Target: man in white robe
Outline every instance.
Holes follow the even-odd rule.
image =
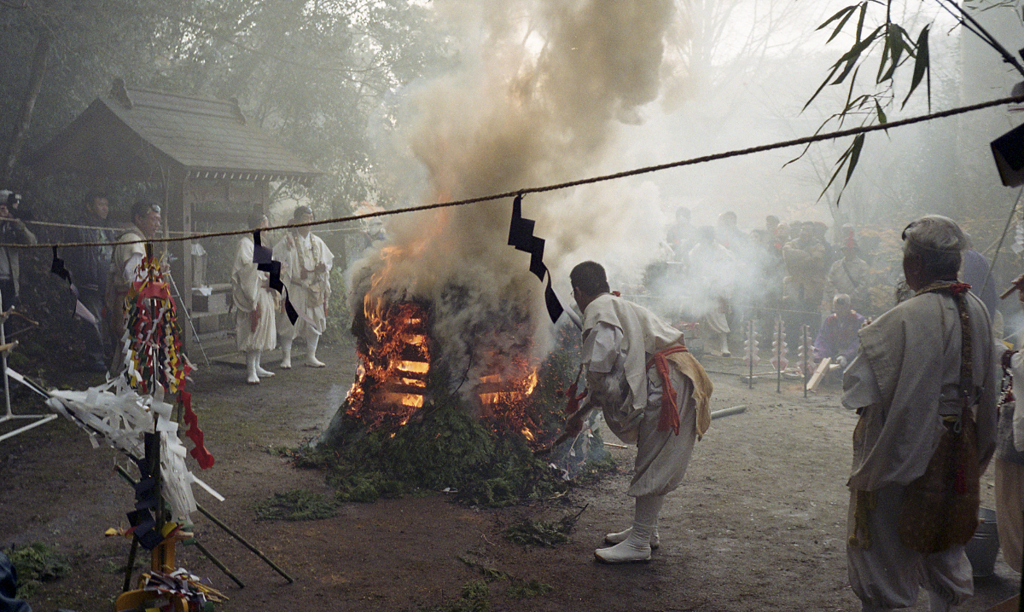
[[[135,203],[132,207],[131,214],[134,227],[125,231],[117,238],[117,242],[133,242],[116,246],[111,259],[107,287],[106,301],[111,335],[114,345],[114,355],[111,370],[114,374],[119,374],[124,365],[124,346],[123,337],[126,330],[126,309],[125,300],[131,286],[138,278],[138,272],[145,254],[145,241],[157,237],[162,227],[161,209],[157,204],[143,200]]]
[[[994,474],[996,517],[1000,547],[1005,561],[1015,572],[1021,572],[1024,546],[1024,353],[1020,349],[1022,338],[1017,338],[1017,350],[1004,353],[1002,363],[1012,374],[1012,399],[1001,405],[999,415],[997,448],[994,462]],[[1013,280],[1021,306],[1024,311],[1024,274]]]
[[[638,445],[634,476],[626,494],[636,498],[634,521],[630,529],[606,535],[606,542],[612,546],[595,550],[595,557],[601,562],[622,563],[650,560],[651,549],[660,545],[657,521],[666,494],[678,487],[683,477],[691,455],[695,439],[703,435],[710,423],[709,403],[712,385],[702,367],[683,346],[682,332],[672,327],[644,308],[615,296],[610,292],[603,267],[594,262],[584,262],[574,267],[570,276],[576,301],[584,315],[582,361],[589,393],[580,409],[569,418],[566,427],[571,434],[580,431],[585,415],[595,407],[601,408],[610,430],[626,443]],[[673,392],[666,396],[666,386]]]
[[[689,251],[690,283],[704,294],[703,304],[697,308],[702,311],[700,322],[702,335],[706,338],[706,347],[711,355],[727,357],[732,356],[727,341],[731,330],[728,322],[729,304],[737,272],[735,256],[730,250],[717,241],[714,228],[707,225],[698,229],[698,243]]]
[[[961,545],[926,556],[903,545],[896,530],[905,487],[923,475],[945,429],[944,417],[957,417],[964,408],[961,386],[962,329],[958,300],[963,300],[969,316],[972,366],[967,410],[974,413],[980,475],[994,452],[996,429],[996,399],[999,389],[999,372],[988,315],[984,305],[956,281],[965,238],[958,225],[943,216],[926,216],[910,224],[904,232],[904,270],[907,284],[916,294],[860,330],[860,350],[844,375],[843,405],[861,415],[853,436],[853,468],[848,484],[850,491],[848,562],[851,585],[867,612],[914,606],[920,586],[928,591],[931,612],[948,610],[973,594],[972,569]]]
[[[274,373],[261,367],[262,352],[273,350],[276,346],[277,332],[275,324],[276,294],[269,286],[269,273],[258,270],[254,260],[254,237],[247,235],[240,238],[231,276],[233,307],[235,311],[236,331],[236,346],[246,357],[247,383],[259,385],[260,377],[272,377]],[[249,229],[262,229],[268,227],[268,218],[262,214],[254,214],[249,217]]]
[[[310,225],[292,229],[273,247],[274,257],[281,262],[281,278],[288,291],[288,298],[298,314],[298,318],[294,325],[283,311],[277,318],[277,327],[283,354],[281,367],[287,369],[292,367],[291,358],[292,344],[296,337],[303,337],[307,344],[306,365],[310,367],[325,367],[324,363],[315,358],[319,339],[326,326],[326,309],[331,291],[329,275],[333,264],[333,255],[324,242],[311,232]],[[310,207],[300,206],[295,209],[292,224],[310,223],[315,219]]]

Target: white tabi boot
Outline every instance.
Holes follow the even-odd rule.
[[[316,352],[319,340],[319,335],[315,334],[311,334],[311,337],[307,339],[308,352],[306,359],[306,364],[308,367],[321,368],[325,367],[326,364],[316,359]]]
[[[265,369],[261,367],[261,361],[262,351],[258,351],[260,352],[256,352],[257,358],[256,356],[255,370],[258,376],[263,378],[270,377],[274,376],[274,372]]]
[[[605,536],[604,540],[607,545],[614,545],[623,542],[629,537],[632,531],[632,526],[622,531],[615,533],[610,533]],[[656,524],[650,539],[650,545],[651,549],[657,549],[660,545],[660,537]]]
[[[245,353],[247,376],[247,384],[259,384],[260,381],[256,371],[256,362],[259,352],[251,351]]]
[[[621,542],[613,546],[596,550],[594,555],[598,561],[615,564],[648,561],[651,557],[651,539],[657,527],[657,519],[665,496],[653,495],[636,498],[636,506],[634,522],[627,537]]]
[[[281,338],[281,346],[283,357],[280,366],[283,369],[290,369],[292,366],[291,356],[293,339],[289,339]]]

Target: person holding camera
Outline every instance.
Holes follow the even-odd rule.
[[[13,247],[0,247],[0,298],[2,298],[2,306],[4,313],[17,304],[20,287],[20,249]],[[7,199],[0,202],[0,244],[37,244],[37,239],[22,220],[14,216],[12,206],[13,202],[21,198],[17,194],[9,193]]]

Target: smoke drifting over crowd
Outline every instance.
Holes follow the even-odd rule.
[[[431,3],[439,21],[450,33],[452,70],[399,92],[407,104],[397,120],[400,142],[391,144],[412,205],[507,192],[811,134],[836,107],[825,92],[811,108],[800,111],[842,49],[825,46],[826,33],[812,33],[841,3],[723,2],[712,6],[656,0],[635,3],[571,0],[480,2],[450,0]],[[545,260],[564,306],[572,307],[567,272],[577,262],[591,258],[607,266],[614,287],[627,291],[640,283],[649,264],[678,257],[665,248],[666,232],[679,206],[691,208],[694,226],[713,225],[721,212],[737,211],[743,232],[762,226],[766,214],[773,213],[788,221],[856,222],[885,203],[876,190],[906,203],[907,194],[871,173],[878,168],[892,170],[866,150],[841,210],[830,198],[817,199],[845,142],[815,147],[801,162],[782,169],[800,151],[783,151],[524,197],[524,216],[537,220],[535,234],[546,240]],[[501,201],[389,217],[387,243],[352,268],[354,307],[366,293],[433,302],[435,330],[449,342],[448,355],[471,354],[472,335],[509,309],[526,314],[532,352],[540,356],[550,347],[552,330],[543,303],[543,285],[528,271],[529,256],[506,245],[511,201]],[[774,291],[759,274],[763,263],[749,258],[720,270],[715,279],[753,304],[764,291]],[[924,135],[909,129],[879,146],[878,159],[892,160],[898,147],[917,148]],[[715,305],[714,297],[676,285],[669,299],[686,300],[693,316]],[[935,49],[956,44],[936,39]]]

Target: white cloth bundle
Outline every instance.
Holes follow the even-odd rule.
[[[84,391],[50,390],[48,404],[55,411],[77,424],[89,433],[94,449],[104,443],[137,458],[144,457],[144,434],[156,431],[160,436],[160,474],[162,481],[161,495],[171,506],[173,520],[186,521],[197,508],[190,484],[196,483],[222,502],[223,497],[191,473],[185,462],[187,451],[178,436],[178,424],[171,419],[173,406],[162,401],[162,389],[156,397],[138,394],[127,385],[122,376],[117,379]]]

